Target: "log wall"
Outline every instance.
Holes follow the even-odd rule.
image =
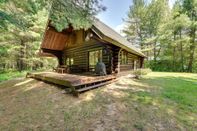
[[[54,55],[58,58],[60,66],[61,65],[66,65],[66,59],[71,57],[74,61],[72,69],[80,70],[82,72],[88,72],[89,70],[89,56],[88,56],[90,51],[102,50],[102,59],[106,66],[107,72],[108,74],[115,73],[122,71],[132,70],[137,68],[141,68],[143,63],[143,59],[140,57],[130,53],[124,50],[121,50],[121,48],[109,43],[103,41],[97,37],[94,33],[89,30],[87,31],[81,30],[77,30],[73,32],[69,31],[64,31],[60,33],[56,32],[53,28],[49,28],[46,34],[43,42],[41,48],[44,52],[50,53]],[[128,63],[123,65],[124,64],[120,64],[121,58],[121,51],[124,51],[128,53]],[[92,33],[94,35],[93,36],[89,41],[85,41],[85,39],[88,33]]]
[[[89,51],[103,50],[102,51],[102,59],[106,66],[107,72],[109,74],[113,73],[113,72],[117,73],[121,71],[124,71],[133,70],[141,67],[141,57],[135,55],[128,52],[128,63],[126,64],[120,64],[121,58],[120,48],[118,47],[116,47],[108,43],[103,43],[96,40],[91,40],[89,41],[79,45],[76,47],[68,48],[63,51],[63,60],[65,65],[66,63],[66,59],[69,58],[73,58],[74,62],[73,67],[77,69],[75,70],[79,70],[79,68],[81,72],[88,72],[89,70]]]
[[[89,56],[88,56],[90,51],[102,50],[102,60],[105,64],[107,69],[107,73],[110,74],[112,69],[111,68],[111,58],[112,54],[111,47],[109,46],[105,43],[100,42],[95,40],[91,40],[89,41],[84,43],[77,46],[78,47],[66,48],[63,52],[63,60],[65,65],[66,63],[66,59],[69,58],[73,58],[74,62],[73,65],[77,68],[84,72],[90,71],[89,70]]]
[[[127,64],[120,64],[120,71],[124,71],[133,70],[140,68],[141,68],[141,62],[142,64],[141,60],[142,61],[141,57],[138,56],[128,52],[124,50],[121,50],[128,53],[127,58],[127,62],[128,60]],[[119,61],[121,61],[121,52],[120,54]]]

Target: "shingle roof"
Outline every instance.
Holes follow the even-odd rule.
[[[113,41],[109,41],[113,44],[122,48],[134,54],[136,54],[140,56],[145,57],[145,55],[138,49],[132,46],[133,45],[122,36],[111,28],[99,20],[97,19],[95,19],[93,26],[93,28],[95,28],[102,34],[102,38],[107,41],[107,40],[111,39]],[[107,38],[109,39],[106,39]]]

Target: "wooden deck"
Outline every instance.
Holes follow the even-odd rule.
[[[116,79],[116,76],[112,75],[102,76],[94,76],[96,75],[85,73],[87,74],[62,74],[54,72],[39,72],[35,73],[28,73],[26,77],[33,78],[48,82],[50,83],[59,85],[71,88],[72,91],[74,95],[78,96],[79,93],[95,88],[101,86],[108,84],[112,82]]]

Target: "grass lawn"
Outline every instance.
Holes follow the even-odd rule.
[[[163,73],[155,72],[146,76],[142,81],[147,84],[155,86],[159,88],[160,88],[160,93],[154,94],[153,97],[157,97],[160,101],[165,101],[163,106],[169,110],[177,109],[176,110],[176,112],[171,112],[171,114],[179,120],[187,125],[192,127],[192,126],[197,124],[197,97],[197,74],[183,73]]]
[[[103,87],[80,94],[80,98],[76,98],[71,95],[66,93],[63,89],[57,87],[37,80],[23,78],[10,80],[6,82],[0,83],[0,130],[76,130],[85,131],[89,130],[106,131],[110,130],[133,131],[151,130],[172,131],[170,130],[177,131],[184,130],[193,131],[197,130],[197,74],[183,73],[168,73],[154,72],[145,76],[139,80],[134,79],[127,76],[121,77],[117,82]]]
[[[14,78],[21,77],[26,75],[27,71],[21,71],[23,72],[15,71],[11,71],[7,72],[4,72],[0,73],[0,82],[8,80]]]

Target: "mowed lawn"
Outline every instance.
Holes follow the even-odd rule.
[[[121,77],[118,81],[112,84],[102,87],[80,94],[79,98],[74,97],[63,89],[53,85],[47,84],[43,82],[31,79],[21,78],[5,81],[0,84],[0,130],[41,130],[52,131],[56,130],[89,131],[109,131],[113,130],[130,131],[150,131],[154,130],[169,131],[181,131],[179,130],[188,131],[193,131],[197,130],[197,74],[185,73],[169,73],[153,72],[143,77],[142,79],[138,80],[131,78],[130,75]]]

